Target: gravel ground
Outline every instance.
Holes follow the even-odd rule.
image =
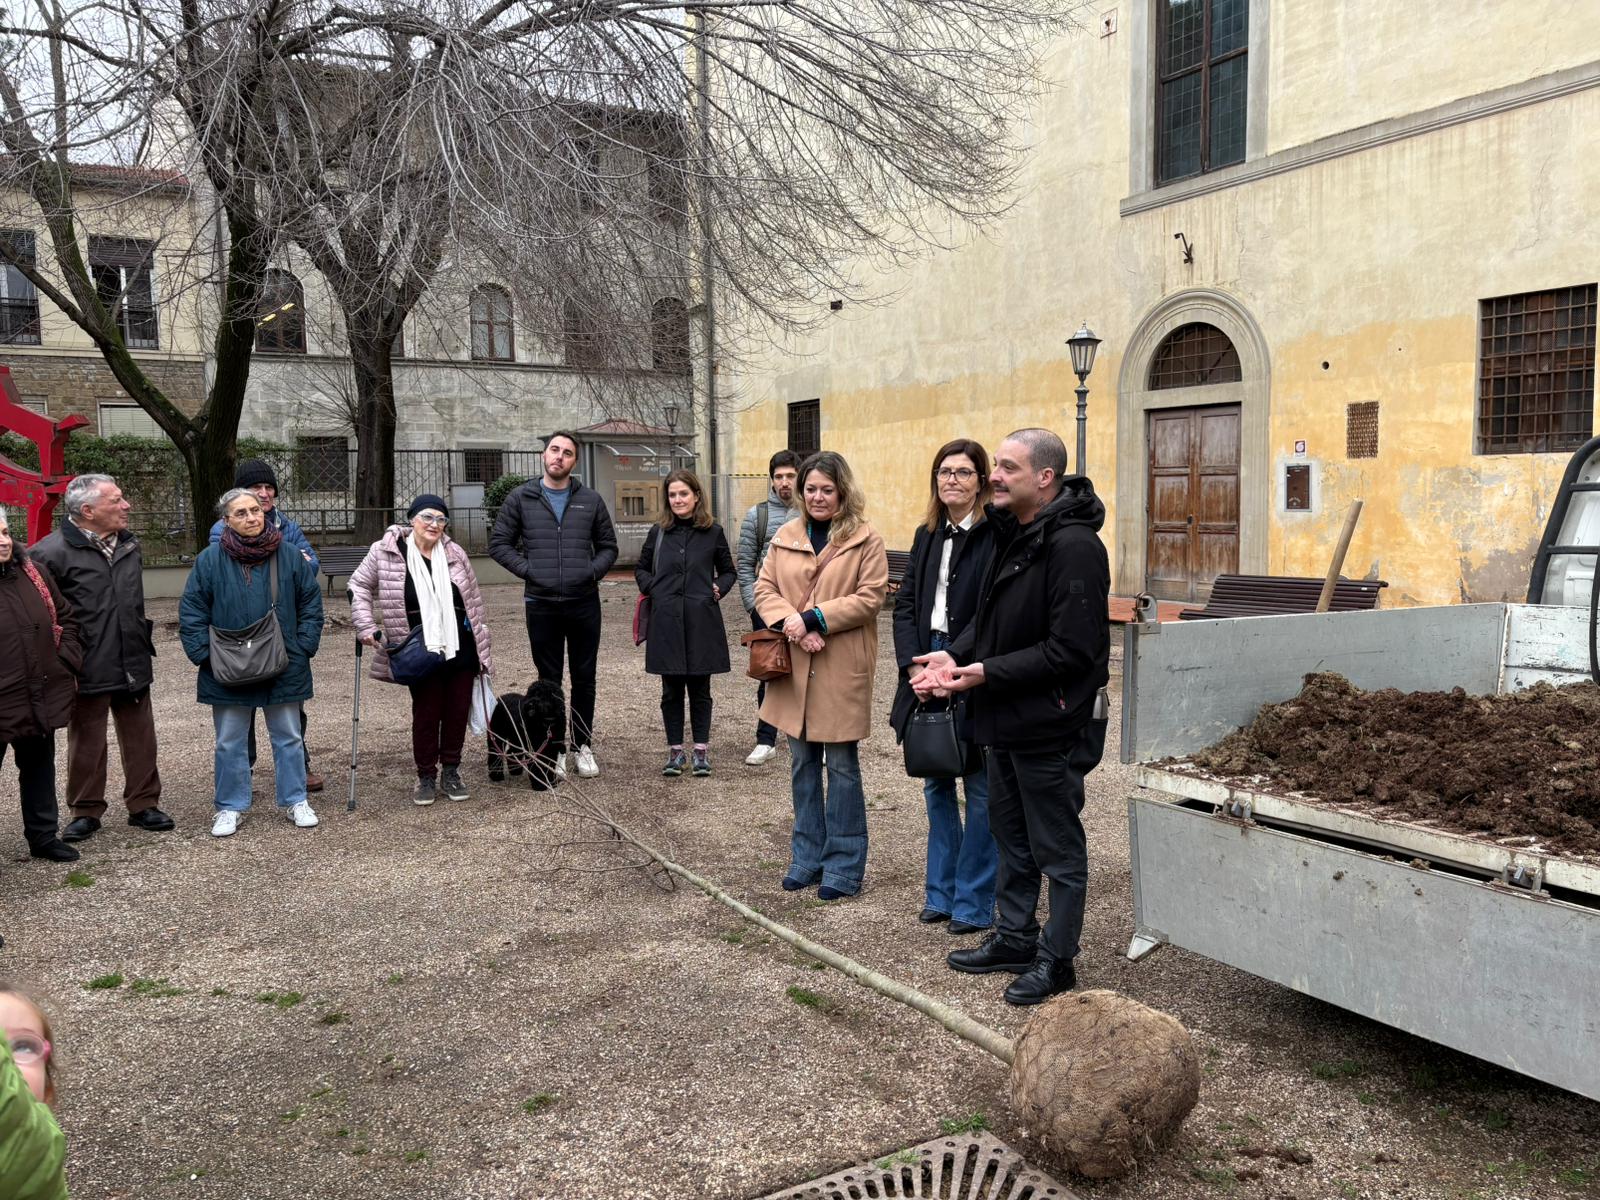
[[[298,831],[272,811],[268,778],[236,838],[209,838],[212,731],[175,638],[175,604],[156,605],[164,805],[179,821],[175,834],[135,832],[116,816],[85,848],[78,874],[29,859],[15,823],[0,839],[1,971],[35,987],[55,1019],[75,1197],[353,1198],[358,1197],[750,1197],[936,1136],[942,1124],[981,1115],[999,1136],[1026,1153],[999,1064],[916,1015],[822,969],[694,891],[664,892],[541,795],[486,783],[480,751],[469,748],[470,801],[412,807],[405,696],[393,686],[365,687],[360,811],[343,812],[353,663],[341,601],[321,654],[309,735],[318,768],[330,777],[318,830]],[[1132,931],[1124,768],[1109,762],[1092,776],[1088,821],[1092,865],[1081,982],[1117,989],[1176,1015],[1194,1032],[1206,1066],[1201,1102],[1177,1143],[1129,1181],[1077,1187],[1087,1197],[1560,1197],[1600,1195],[1600,1108],[1170,947],[1137,965],[1121,957]],[[999,1000],[1004,980],[957,975],[941,959],[958,940],[917,922],[926,818],[885,728],[862,747],[873,839],[866,891],[832,906],[778,889],[790,826],[786,762],[746,769],[753,687],[738,674],[718,677],[714,777],[662,780],[657,690],[626,634],[633,589],[606,584],[597,796],[626,824],[769,915],[1015,1035],[1025,1017]],[[504,687],[530,678],[516,588],[493,587],[488,595]],[[877,709],[887,709],[892,664],[881,665]]]

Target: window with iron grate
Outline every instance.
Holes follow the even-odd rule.
[[[33,232],[13,230],[0,230],[0,238],[16,261],[5,259],[0,267],[0,345],[39,345],[41,340],[41,328],[37,291],[19,268],[23,265],[31,267],[35,264],[35,238]]]
[[[1148,381],[1149,390],[1199,386],[1240,381],[1242,377],[1240,362],[1236,350],[1225,333],[1210,324],[1192,323],[1180,327],[1166,336],[1152,358]]]
[[[1158,0],[1157,88],[1155,117],[1156,183],[1164,184],[1240,162],[1245,158],[1247,102],[1248,0]]]
[[[788,407],[788,448],[804,457],[820,451],[820,398],[791,403]]]
[[[470,484],[488,484],[499,478],[505,473],[504,468],[505,451],[501,448],[466,448],[462,450],[463,481]]]
[[[1377,458],[1379,446],[1379,401],[1371,401],[1347,404],[1347,459]]]
[[[1594,434],[1594,411],[1597,284],[1583,285],[1480,301],[1480,333],[1476,447],[1478,454],[1567,452],[1580,446]]]

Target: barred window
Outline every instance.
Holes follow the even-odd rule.
[[[1478,453],[1544,453],[1576,449],[1593,435],[1594,419],[1597,284],[1481,300],[1477,447]]]
[[[463,475],[463,482],[471,484],[488,484],[504,475],[504,448],[473,448],[462,449]]]
[[[0,229],[0,239],[18,262],[13,262],[10,258],[0,259],[0,345],[39,345],[42,338],[37,292],[18,265],[32,266],[35,261],[35,238],[32,232]]]
[[[1246,154],[1248,0],[1158,0],[1158,81],[1156,103],[1156,183],[1163,184],[1241,162]]]
[[[137,239],[91,236],[89,240],[89,268],[99,299],[109,311],[128,348],[159,348],[159,332],[155,303],[153,273],[154,243]]]
[[[471,355],[473,359],[496,361],[512,361],[514,357],[512,303],[509,294],[498,286],[486,284],[476,289],[471,297]]]
[[[306,339],[303,290],[300,282],[291,272],[274,268],[268,270],[258,307],[256,349],[265,352],[305,354],[307,348]]]
[[[1196,386],[1241,381],[1242,375],[1237,352],[1227,335],[1210,324],[1192,323],[1180,327],[1168,335],[1158,348],[1151,362],[1148,383],[1149,390]]]
[[[820,398],[792,403],[788,407],[788,448],[804,457],[820,451]]]

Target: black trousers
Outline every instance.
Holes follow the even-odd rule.
[[[256,710],[252,712],[247,741],[248,764],[253,771],[257,758],[256,720],[255,715],[261,710]],[[307,773],[310,774],[311,760],[309,749],[309,745],[305,740],[305,735],[308,722],[304,705],[302,703],[300,713],[300,721],[303,744],[304,760]]]
[[[55,768],[54,733],[50,732],[42,735],[19,738],[10,743],[0,742],[0,764],[4,759],[8,746],[13,751],[18,772],[20,797],[25,837],[30,848],[36,849],[56,840],[59,816],[54,774]]]
[[[663,675],[661,709],[668,746],[682,746],[684,739],[684,697],[687,690],[693,742],[699,745],[709,744],[713,708],[711,690],[711,677],[707,675]]]
[[[778,729],[761,719],[758,715],[756,740],[758,745],[776,746]],[[751,612],[752,631],[759,631],[768,627],[757,613]],[[758,713],[760,705],[764,702],[766,691],[766,681],[759,681],[757,691],[757,701]]]
[[[571,747],[592,745],[596,695],[596,671],[601,632],[601,603],[597,592],[587,597],[571,600],[525,599],[525,614],[531,654],[539,679],[561,685],[564,657],[570,659]]]
[[[1014,941],[1037,940],[1040,954],[1069,960],[1077,955],[1084,914],[1087,878],[1086,840],[1080,816],[1085,798],[1085,777],[1099,762],[1103,752],[1107,721],[1088,721],[1060,750],[1026,752],[991,749],[989,756],[989,823],[999,854],[996,896],[999,932]],[[1042,875],[1049,881],[1050,916],[1042,932],[1036,914]]]

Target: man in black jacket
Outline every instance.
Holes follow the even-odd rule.
[[[86,473],[75,478],[65,491],[66,520],[31,549],[32,555],[47,566],[77,617],[84,659],[68,733],[68,800],[73,817],[61,836],[68,842],[83,841],[98,831],[107,808],[107,715],[115,723],[124,777],[124,797],[130,825],[153,831],[171,831],[175,822],[158,807],[161,792],[151,694],[154,652],[150,621],[145,618],[140,544],[128,528],[129,505],[112,476]]]
[[[1064,476],[1067,459],[1062,439],[1046,429],[1023,429],[1008,436],[997,452],[992,476],[995,496],[987,515],[994,524],[995,554],[984,580],[975,619],[948,649],[916,658],[928,668],[912,682],[919,694],[966,692],[976,741],[989,747],[990,824],[999,852],[996,931],[975,949],[952,952],[947,960],[951,968],[972,973],[1007,971],[1021,975],[1005,992],[1007,1003],[1031,1005],[1073,988],[1087,883],[1086,841],[1080,817],[1085,797],[1085,776],[1101,761],[1107,724],[1103,688],[1108,678],[1108,557],[1098,535],[1105,511],[1086,476]],[[1050,917],[1042,932],[1036,917],[1041,871],[1050,883]]]
[[[491,558],[525,581],[525,614],[531,652],[540,679],[561,685],[564,654],[571,659],[571,730],[579,775],[588,779],[600,774],[592,747],[601,610],[597,584],[618,558],[618,545],[610,515],[600,495],[571,477],[577,461],[577,438],[559,430],[548,437],[543,453],[544,478],[523,483],[506,496],[488,543]],[[565,775],[565,752],[557,754],[556,774]]]

